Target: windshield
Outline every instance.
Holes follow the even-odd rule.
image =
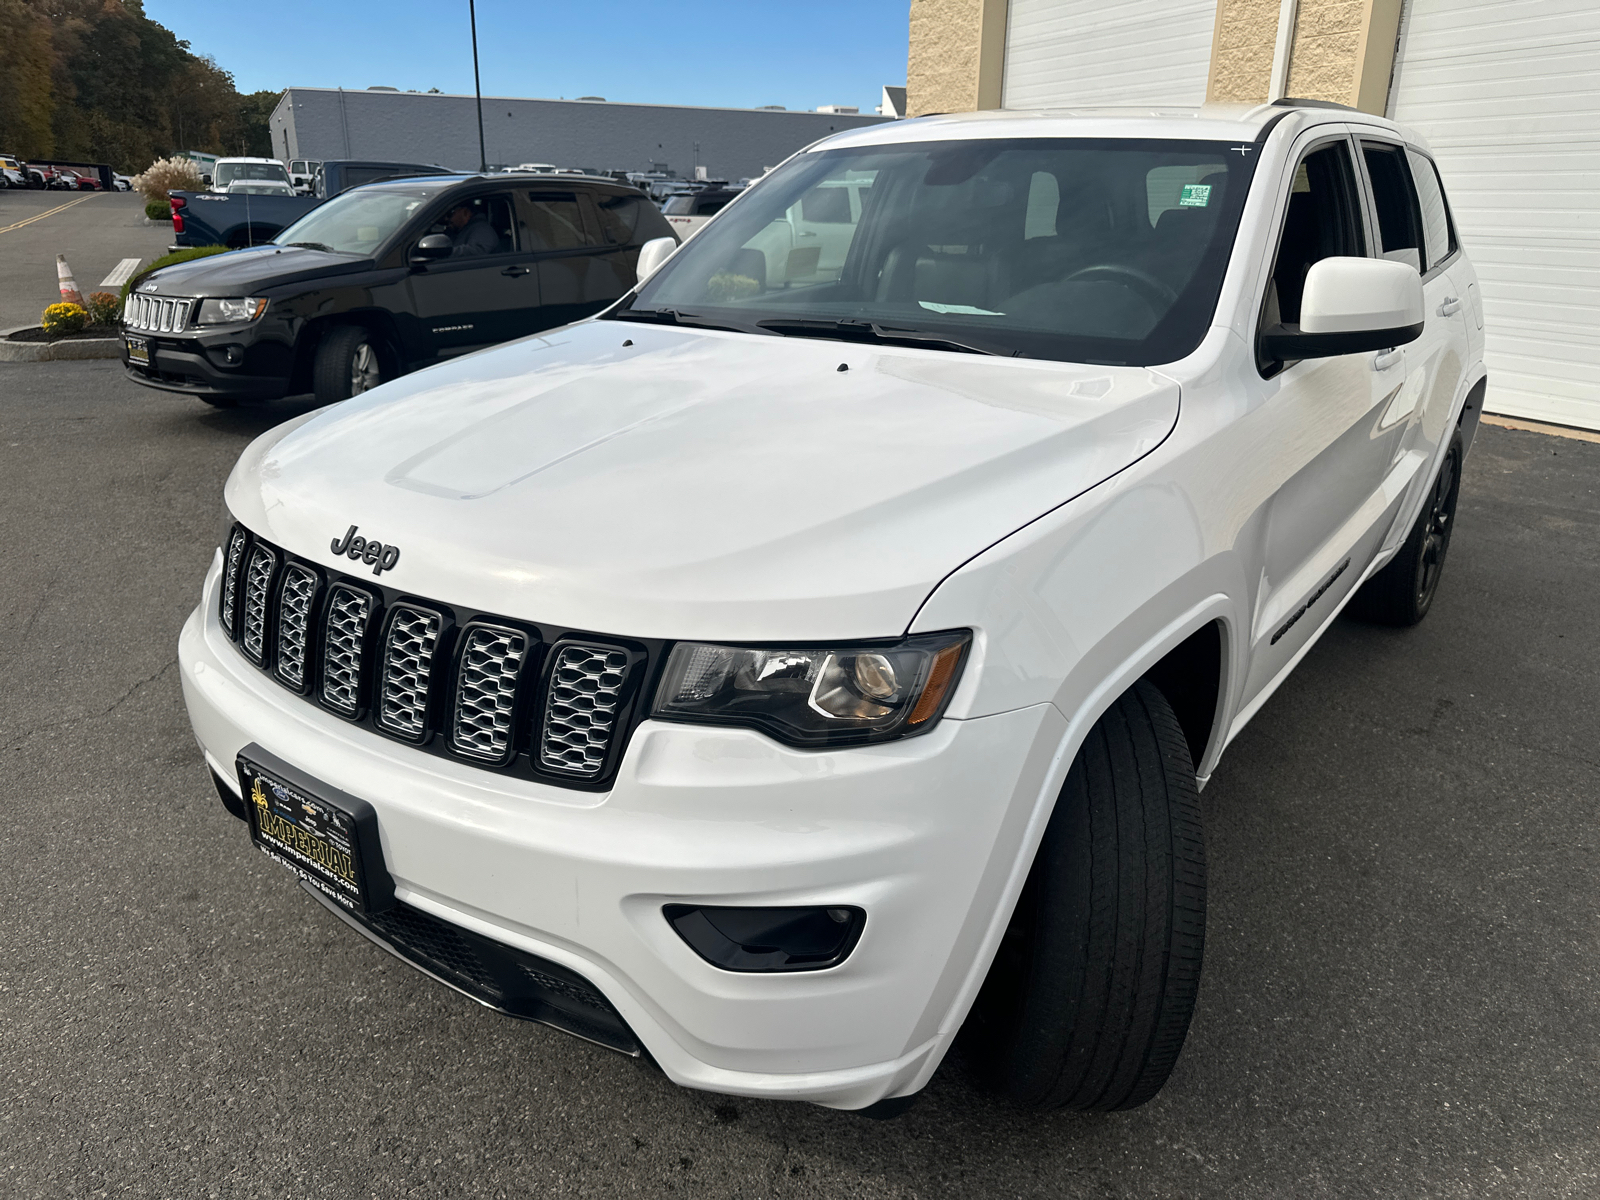
[[[876,146],[803,154],[767,177],[675,254],[616,317],[645,316],[787,335],[882,338],[915,333],[917,341],[990,353],[1096,363],[1147,365],[1176,360],[1194,349],[1211,321],[1255,158],[1223,144],[1188,140],[1080,139],[993,139]]]
[[[365,188],[347,192],[327,201],[281,232],[274,240],[279,245],[303,245],[343,254],[369,255],[410,220],[421,205],[438,193],[438,189]]]
[[[213,185],[218,188],[223,188],[236,181],[243,180],[273,180],[289,183],[289,177],[284,167],[277,163],[240,163],[220,162],[215,165],[213,173]]]

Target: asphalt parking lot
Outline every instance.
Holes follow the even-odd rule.
[[[1486,426],[1467,467],[1455,540],[1437,606],[1422,627],[1399,633],[1341,620],[1231,749],[1204,796],[1212,887],[1206,976],[1188,1045],[1168,1089],[1146,1108],[1114,1116],[1020,1113],[975,1091],[960,1061],[949,1061],[911,1113],[893,1122],[679,1090],[648,1066],[487,1010],[411,971],[345,930],[257,852],[211,791],[180,702],[174,645],[221,530],[220,483],[248,439],[299,408],[220,410],[131,386],[115,362],[0,364],[0,1013],[0,1196],[31,1197],[451,1197],[688,1195],[699,1197],[1109,1197],[1592,1196],[1600,1192],[1600,801],[1596,716],[1600,709],[1600,445]]]
[[[48,190],[0,190],[0,306],[0,331],[38,323],[43,307],[60,300],[55,255],[65,254],[83,296],[102,289],[99,285],[124,258],[140,257],[146,264],[164,253],[174,237],[171,225],[147,222],[143,214],[144,199],[136,193],[107,193]]]

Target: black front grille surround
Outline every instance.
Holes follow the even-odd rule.
[[[609,637],[590,631],[540,625],[440,603],[327,569],[298,558],[235,524],[225,544],[219,606],[222,628],[246,658],[286,689],[354,724],[434,754],[485,769],[581,790],[607,790],[632,731],[646,714],[641,702],[665,661],[666,642]]]

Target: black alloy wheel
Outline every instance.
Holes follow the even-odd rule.
[[[1365,584],[1352,603],[1352,613],[1375,623],[1407,628],[1420,622],[1430,609],[1436,595],[1454,527],[1463,458],[1462,440],[1457,433],[1452,439],[1422,509],[1406,539],[1394,558]]]

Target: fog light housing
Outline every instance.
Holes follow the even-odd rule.
[[[236,367],[242,364],[244,357],[244,346],[237,344],[225,344],[209,348],[209,355],[217,365],[227,367]]]
[[[664,906],[663,915],[683,939],[704,960],[721,969],[742,972],[789,972],[827,969],[843,962],[855,948],[865,924],[865,910],[852,906],[760,907],[721,907],[674,904]]]

